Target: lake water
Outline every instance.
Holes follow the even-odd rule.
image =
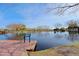
[[[79,34],[78,33],[74,33],[64,32],[56,32],[58,33],[50,32],[42,32],[40,33],[32,33],[31,35],[31,39],[36,40],[37,40],[38,44],[37,45],[37,50],[42,50],[47,49],[53,47],[51,48],[63,45],[68,45],[76,41],[79,41]]]
[[[35,49],[40,50],[42,50],[55,47],[63,45],[67,45],[72,43],[76,41],[79,41],[79,34],[77,33],[61,32],[56,32],[58,33],[50,32],[40,32],[36,33],[31,33],[31,40],[37,40],[37,48]],[[2,40],[9,39],[7,38],[14,36],[11,34],[8,34],[4,35],[0,35],[0,40]],[[26,39],[28,40],[27,36]]]

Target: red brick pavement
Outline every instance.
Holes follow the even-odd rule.
[[[0,56],[22,56],[23,52],[24,54],[27,49],[30,49],[31,46],[32,48],[32,44],[34,46],[36,43],[36,41],[31,41],[29,45],[29,41],[27,41],[24,43],[23,41],[19,40],[0,40]],[[34,48],[35,47],[33,47],[33,48]],[[28,54],[27,53],[27,55],[28,55]]]

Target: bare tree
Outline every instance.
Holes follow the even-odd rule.
[[[79,23],[79,22],[75,20],[71,20],[67,22],[68,27],[78,27]]]
[[[61,7],[59,4],[57,7],[53,8],[52,7],[48,8],[48,12],[55,11],[55,13],[61,15],[65,13],[67,11],[69,11],[73,13],[74,12],[78,11],[79,9],[79,3],[64,3],[66,4],[62,3],[61,2]],[[63,6],[62,7],[62,5],[63,5]]]
[[[26,30],[26,26],[22,24],[11,24],[7,26],[8,29],[13,31],[20,32],[24,32]]]
[[[63,24],[57,23],[55,24],[55,28],[59,28],[63,26],[61,25]]]
[[[49,26],[44,25],[42,26],[38,26],[37,29],[49,29]]]

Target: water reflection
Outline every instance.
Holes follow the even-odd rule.
[[[72,41],[79,40],[79,32],[68,32],[69,34],[68,39]]]
[[[54,36],[54,37],[59,38],[60,38],[60,39],[65,37],[66,36],[65,33],[57,32],[59,33],[55,33]]]
[[[37,40],[38,41],[38,45],[37,50],[42,50],[48,48],[59,46],[63,45],[67,45],[73,43],[75,41],[79,40],[79,33],[77,32],[78,33],[66,32],[55,32],[57,33],[51,32],[42,32],[40,33],[32,33],[32,37],[30,38]]]
[[[37,50],[42,50],[47,49],[53,47],[64,45],[67,45],[73,43],[75,41],[79,40],[79,33],[77,32],[55,32],[57,33],[51,32],[33,32],[35,33],[31,33],[31,40],[36,40],[38,42],[37,45]],[[12,34],[8,34],[4,35],[0,35],[0,39],[3,40],[3,39],[7,39],[7,37],[14,37],[14,35]],[[27,37],[26,39],[28,39]]]
[[[66,32],[61,32],[63,33],[59,32],[58,33],[50,32],[43,32],[41,33],[32,33],[31,39],[34,39],[38,41],[38,43],[37,50],[41,50],[53,47],[61,45],[69,44],[71,42],[66,38],[68,37],[68,33]]]

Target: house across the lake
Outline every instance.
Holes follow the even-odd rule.
[[[73,32],[74,31],[79,32],[79,27],[68,27],[68,31],[72,31]]]

